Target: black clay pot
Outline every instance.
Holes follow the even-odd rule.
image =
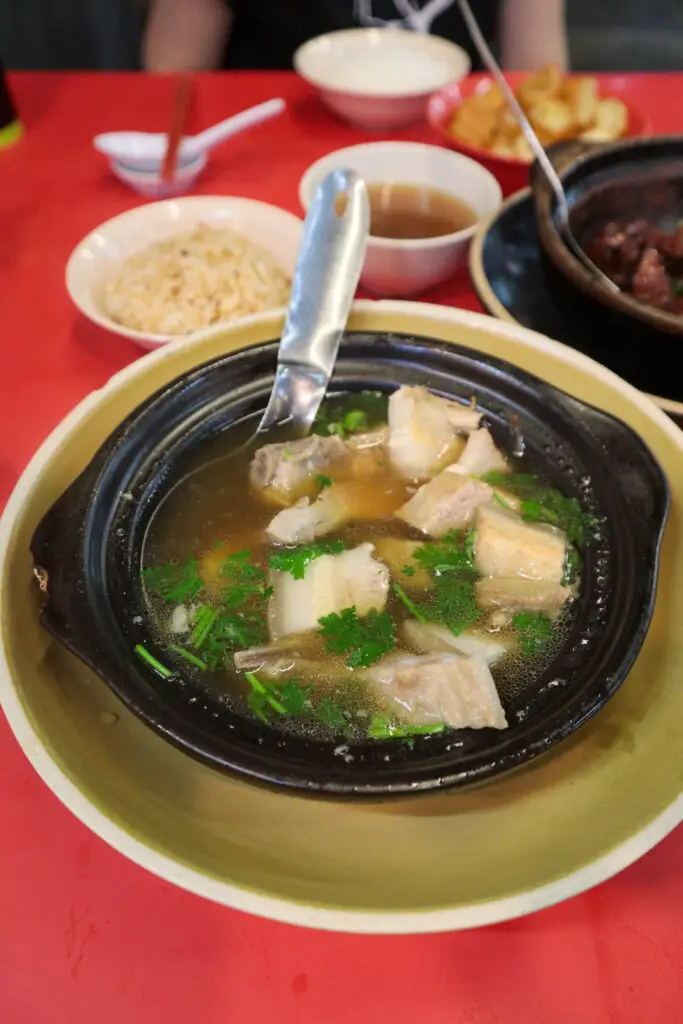
[[[348,334],[342,345],[333,383],[333,391],[392,390],[402,384],[424,384],[443,397],[476,397],[499,444],[509,451],[513,445],[509,416],[515,414],[533,463],[566,493],[579,498],[603,523],[587,548],[577,612],[563,649],[534,685],[506,706],[509,730],[471,730],[417,738],[412,746],[398,739],[353,746],[344,760],[334,745],[290,737],[241,715],[207,694],[179,663],[171,679],[159,677],[132,653],[139,643],[168,664],[168,654],[158,648],[146,619],[140,576],[142,542],[152,514],[198,448],[263,409],[273,381],[277,342],[239,351],[199,367],[151,397],[126,419],[42,520],[31,543],[34,562],[46,575],[48,596],[42,611],[42,623],[55,637],[95,669],[122,701],[163,737],[210,766],[271,784],[330,795],[386,796],[476,783],[522,765],[568,736],[601,707],[623,681],[645,637],[653,608],[659,546],[668,508],[668,488],[660,468],[640,439],[624,424],[505,363],[432,339],[376,334]]]
[[[674,378],[679,348],[683,342],[683,315],[665,312],[642,303],[625,293],[614,293],[594,277],[568,249],[555,224],[555,198],[537,164],[531,176],[537,230],[547,284],[552,296],[572,324],[592,335],[602,336],[603,345],[616,351],[603,360],[610,365],[621,362],[631,370],[626,374],[639,388],[680,398],[680,386],[674,382],[664,391],[659,383],[668,371]],[[570,222],[574,236],[584,249],[609,221],[630,221],[642,218],[664,230],[672,230],[683,217],[683,136],[630,139],[603,146],[579,142],[560,143],[548,152],[562,180],[570,208]]]

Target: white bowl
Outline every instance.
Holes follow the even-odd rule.
[[[294,56],[294,67],[301,77],[318,89],[324,102],[339,115],[357,125],[370,128],[393,128],[423,119],[425,115],[425,105],[429,95],[451,82],[458,81],[467,75],[471,66],[469,56],[462,48],[442,38],[398,29],[361,28],[329,33],[310,40],[298,49]]]
[[[135,191],[148,198],[161,199],[179,195],[189,191],[205,168],[208,162],[207,154],[203,153],[189,161],[179,164],[171,181],[163,180],[160,171],[140,168],[115,160],[110,160],[110,168],[117,177]]]
[[[200,196],[168,200],[138,207],[106,222],[83,239],[72,252],[66,267],[66,287],[73,302],[86,317],[103,328],[132,339],[144,348],[149,349],[177,340],[181,336],[137,331],[116,322],[105,311],[103,300],[104,286],[125,259],[149,245],[192,229],[201,223],[216,227],[229,228],[269,251],[288,276],[293,275],[302,229],[302,220],[277,206],[245,198]]]
[[[323,177],[337,167],[347,167],[356,170],[367,183],[400,183],[424,185],[449,193],[470,205],[480,221],[493,215],[502,204],[502,191],[495,177],[481,165],[471,159],[443,148],[418,143],[380,142],[360,145],[336,151],[316,162],[304,173],[299,185],[299,197],[304,210],[308,210],[317,186]],[[453,275],[466,261],[470,241],[476,230],[475,225],[447,235],[422,239],[395,239],[370,236],[360,282],[376,295],[391,297],[415,295]]]

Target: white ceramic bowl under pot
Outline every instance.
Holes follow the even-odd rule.
[[[502,191],[495,177],[477,162],[445,148],[416,143],[381,142],[359,145],[335,151],[312,165],[304,174],[299,185],[299,199],[307,212],[317,186],[324,176],[337,167],[348,167],[358,172],[368,185],[375,183],[401,183],[418,185],[446,192],[468,204],[475,212],[479,221],[487,219],[497,211],[502,202]],[[443,236],[420,239],[403,239],[370,237],[360,283],[375,294],[384,297],[400,297],[416,295],[452,276],[467,260],[469,244],[477,225]]]
[[[430,94],[451,82],[458,81],[467,75],[471,66],[469,56],[462,48],[442,38],[417,32],[386,28],[358,28],[325,34],[310,40],[298,49],[294,56],[294,66],[299,75],[316,88],[324,102],[338,115],[362,127],[375,128],[393,128],[423,119],[426,102]]]

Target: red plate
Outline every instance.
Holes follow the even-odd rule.
[[[468,97],[489,90],[493,80],[489,75],[475,75],[456,83],[452,83],[430,97],[426,113],[429,125],[446,145],[476,160],[486,167],[498,178],[506,192],[518,189],[528,184],[529,164],[519,159],[495,155],[485,148],[472,146],[458,140],[449,132],[448,127],[457,108]],[[630,101],[634,83],[625,75],[598,75],[600,94],[603,98],[613,96],[621,100],[628,109],[629,123],[626,136],[639,136],[651,134],[644,114]],[[507,77],[514,89],[528,76],[523,73],[512,73]]]

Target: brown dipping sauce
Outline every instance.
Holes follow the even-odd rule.
[[[416,184],[402,183],[369,183],[367,187],[370,205],[370,236],[397,239],[423,239],[444,236],[473,226],[477,221],[477,215],[467,203],[444,191]]]

